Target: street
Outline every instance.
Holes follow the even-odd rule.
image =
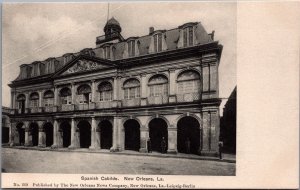
[[[141,174],[164,175],[235,175],[235,163],[231,163],[208,160],[200,160],[171,157],[159,157],[141,156],[117,154],[103,153],[79,152],[68,152],[46,151],[5,148],[2,147],[2,171],[10,173],[63,173],[74,174],[78,173],[101,174]]]

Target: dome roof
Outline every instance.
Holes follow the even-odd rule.
[[[106,31],[106,29],[111,28],[116,28],[121,31],[121,27],[119,22],[113,17],[112,18],[108,20],[104,28],[104,31]]]

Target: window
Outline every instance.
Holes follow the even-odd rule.
[[[60,91],[60,98],[61,104],[70,104],[72,103],[71,98],[71,90],[69,88],[65,87],[66,88],[62,88]]]
[[[193,71],[186,71],[182,73],[178,76],[178,82],[177,87],[178,85],[177,91],[178,89],[178,94],[185,94],[199,92],[200,90],[200,76],[197,72]]]
[[[39,97],[38,93],[35,92],[31,94],[30,97],[30,106],[31,108],[35,108],[39,106]]]
[[[24,94],[21,94],[17,96],[17,108],[21,110],[21,113],[24,113],[25,109],[25,105],[26,97]]]
[[[154,36],[154,52],[161,52],[162,50],[162,34],[160,33],[156,34]]]
[[[107,46],[103,48],[104,50],[104,59],[110,59],[110,48],[111,47]]]
[[[127,79],[129,80],[125,81],[123,86],[124,88],[124,99],[130,99],[139,98],[140,96],[140,84],[138,80],[136,79]]]
[[[183,46],[185,47],[194,45],[193,44],[194,37],[193,34],[193,27],[191,26],[189,27],[187,27],[183,29]]]
[[[54,93],[50,90],[49,90],[45,92],[44,95],[44,105],[45,107],[49,106],[49,107],[53,106],[54,102]]]
[[[91,89],[89,85],[85,84],[84,84],[80,86],[79,86],[77,90],[78,94],[77,98],[78,98],[79,103],[84,104],[86,104],[90,102],[91,100],[90,96],[91,92]]]
[[[168,80],[165,76],[161,75],[156,75],[152,77],[151,77],[149,81],[150,95],[151,96],[164,96],[168,95]]]
[[[134,57],[135,55],[135,41],[134,40],[130,40],[128,43],[128,56],[130,57]]]
[[[99,96],[100,96],[99,99],[101,101],[111,101],[112,99],[112,95],[113,91],[112,90],[112,85],[108,82],[103,82],[98,86]]]

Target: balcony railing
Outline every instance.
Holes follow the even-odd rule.
[[[74,105],[72,104],[64,104],[59,107],[59,111],[74,111]]]
[[[136,98],[132,99],[123,99],[122,101],[122,105],[123,107],[127,107],[140,106],[141,102],[141,99],[139,98]]]
[[[100,102],[96,102],[96,107],[97,109],[112,108],[113,104],[112,106],[113,102],[111,101],[102,101]]]
[[[154,96],[148,97],[148,104],[151,105],[155,105],[164,104],[168,103],[169,99],[168,101],[169,97],[165,95],[166,96]]]
[[[30,109],[30,113],[38,113],[39,112],[39,108],[37,107],[31,107]]]
[[[43,108],[44,112],[54,112],[55,110],[54,111],[54,106],[47,106]]]
[[[176,95],[177,99],[177,102],[191,102],[200,100],[200,93],[198,92],[196,92],[194,93],[178,94]]]

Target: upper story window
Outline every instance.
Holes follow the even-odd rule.
[[[99,96],[100,94],[99,100],[102,101],[111,101],[112,99],[113,90],[112,87],[111,83],[107,82],[103,82],[98,86]]]
[[[79,86],[77,90],[78,94],[78,102],[82,104],[85,104],[90,102],[91,100],[91,87],[89,85],[85,84],[84,84],[80,86]]]
[[[135,40],[131,40],[129,41],[128,42],[128,56],[130,57],[134,57],[135,55]]]
[[[30,97],[30,106],[31,108],[35,108],[39,106],[39,94],[36,92],[35,92],[31,94]]]
[[[162,33],[157,33],[159,34],[156,34],[153,36],[154,40],[154,52],[161,52],[162,50]]]
[[[190,26],[183,29],[183,46],[185,47],[194,45],[193,44],[194,37],[193,34],[193,28],[194,27]]]
[[[70,104],[72,103],[71,96],[71,92],[70,88],[66,87],[64,89],[63,87],[60,91],[60,98],[61,104]]]
[[[45,107],[49,106],[53,106],[54,102],[54,95],[53,91],[49,90],[45,92],[43,97],[44,101],[44,105]]]
[[[124,99],[130,99],[139,98],[140,96],[140,82],[136,79],[129,79],[125,81],[123,86],[124,90]]]
[[[168,95],[168,80],[165,76],[161,75],[156,75],[152,77],[151,77],[148,84],[150,89],[150,96],[164,96]]]
[[[110,59],[110,47],[109,46],[105,46],[104,48],[103,46],[104,54],[104,59]]]
[[[19,110],[20,108],[23,114],[25,110],[25,108],[26,96],[23,94],[21,94],[17,96],[17,106]]]
[[[179,94],[186,94],[191,93],[200,92],[200,76],[198,72],[191,70],[187,70],[189,71],[185,71],[180,74],[177,79],[177,85],[178,87],[177,92]]]

